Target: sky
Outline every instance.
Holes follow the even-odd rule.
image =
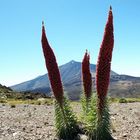
[[[79,61],[81,62],[83,58],[86,48],[90,53],[90,63],[96,64],[98,56],[100,45],[102,41],[105,26],[107,19],[109,9],[110,5],[112,5],[114,20],[114,46],[112,62],[112,70],[120,74],[125,74],[140,77],[140,7],[140,0],[0,0],[0,84],[8,86],[14,85],[22,82],[27,81],[36,77],[44,74],[47,72],[41,46],[41,29],[42,19],[45,23],[47,37],[51,46],[53,49],[57,59],[58,65],[64,64],[72,60]]]

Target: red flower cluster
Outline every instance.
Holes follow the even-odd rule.
[[[108,19],[105,29],[103,40],[101,45],[99,54],[98,59],[96,71],[96,86],[97,90],[98,98],[103,99],[106,97],[109,84],[110,77],[110,73],[111,65],[112,54],[114,43],[113,26],[113,18],[112,9],[110,6],[109,16],[108,14]]]
[[[53,92],[55,97],[59,103],[62,103],[63,95],[63,88],[61,80],[60,74],[56,60],[54,53],[48,42],[45,32],[45,28],[43,23],[42,28],[42,39],[41,39],[43,51],[45,59],[46,65],[47,71],[48,69],[48,74],[51,86]]]
[[[90,57],[88,53],[87,54],[87,50],[86,52],[83,59],[82,64],[82,74],[83,82],[84,92],[87,99],[91,97],[92,87],[92,77],[90,71],[90,65],[89,61]]]

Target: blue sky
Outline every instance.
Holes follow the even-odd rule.
[[[114,30],[115,42],[113,54],[112,66],[112,70],[120,74],[126,74],[140,77],[140,7],[140,0],[68,0],[1,0],[0,3],[0,73],[0,83],[8,86],[32,79],[47,72],[44,64],[44,60],[41,45],[41,23],[44,19],[48,39],[54,51],[59,65],[61,65],[72,60],[81,61],[83,57],[85,50],[88,49],[91,55],[91,63],[96,64],[99,50],[101,42],[103,37],[104,29],[108,14],[109,6],[112,5],[114,17]]]

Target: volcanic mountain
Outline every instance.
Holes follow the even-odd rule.
[[[73,60],[59,67],[59,69],[61,74],[62,80],[64,87],[64,89],[66,93],[70,99],[75,100],[79,99],[80,95],[82,92],[81,70],[81,62],[77,62]],[[113,97],[140,97],[140,77],[136,77],[125,75],[120,75],[113,71],[111,71],[110,78],[109,95]],[[16,91],[27,91],[45,93],[49,95],[53,94],[51,92],[48,76],[48,73],[44,75],[40,76],[32,80],[21,83],[17,85],[11,86],[12,89]],[[92,75],[93,85],[93,89],[95,93],[95,77],[96,65],[92,64],[91,63],[90,67]]]

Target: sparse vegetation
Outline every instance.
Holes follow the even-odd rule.
[[[15,104],[13,105],[20,104],[28,104],[43,105],[41,104],[46,105],[51,105],[53,103],[53,99],[49,97],[45,94],[41,93],[37,93],[25,92],[16,92],[11,89],[8,87],[0,85],[0,103],[4,104],[8,103],[7,104],[11,105]]]
[[[140,98],[115,98],[109,97],[108,99],[109,103],[127,103],[140,102]]]
[[[41,101],[37,100],[21,100],[15,99],[17,100],[13,99],[7,99],[5,102],[9,104],[16,104],[14,105],[19,104],[28,104],[41,105],[52,105],[53,103],[53,99],[45,99]]]
[[[7,100],[1,99],[0,98],[0,103],[7,103]]]

